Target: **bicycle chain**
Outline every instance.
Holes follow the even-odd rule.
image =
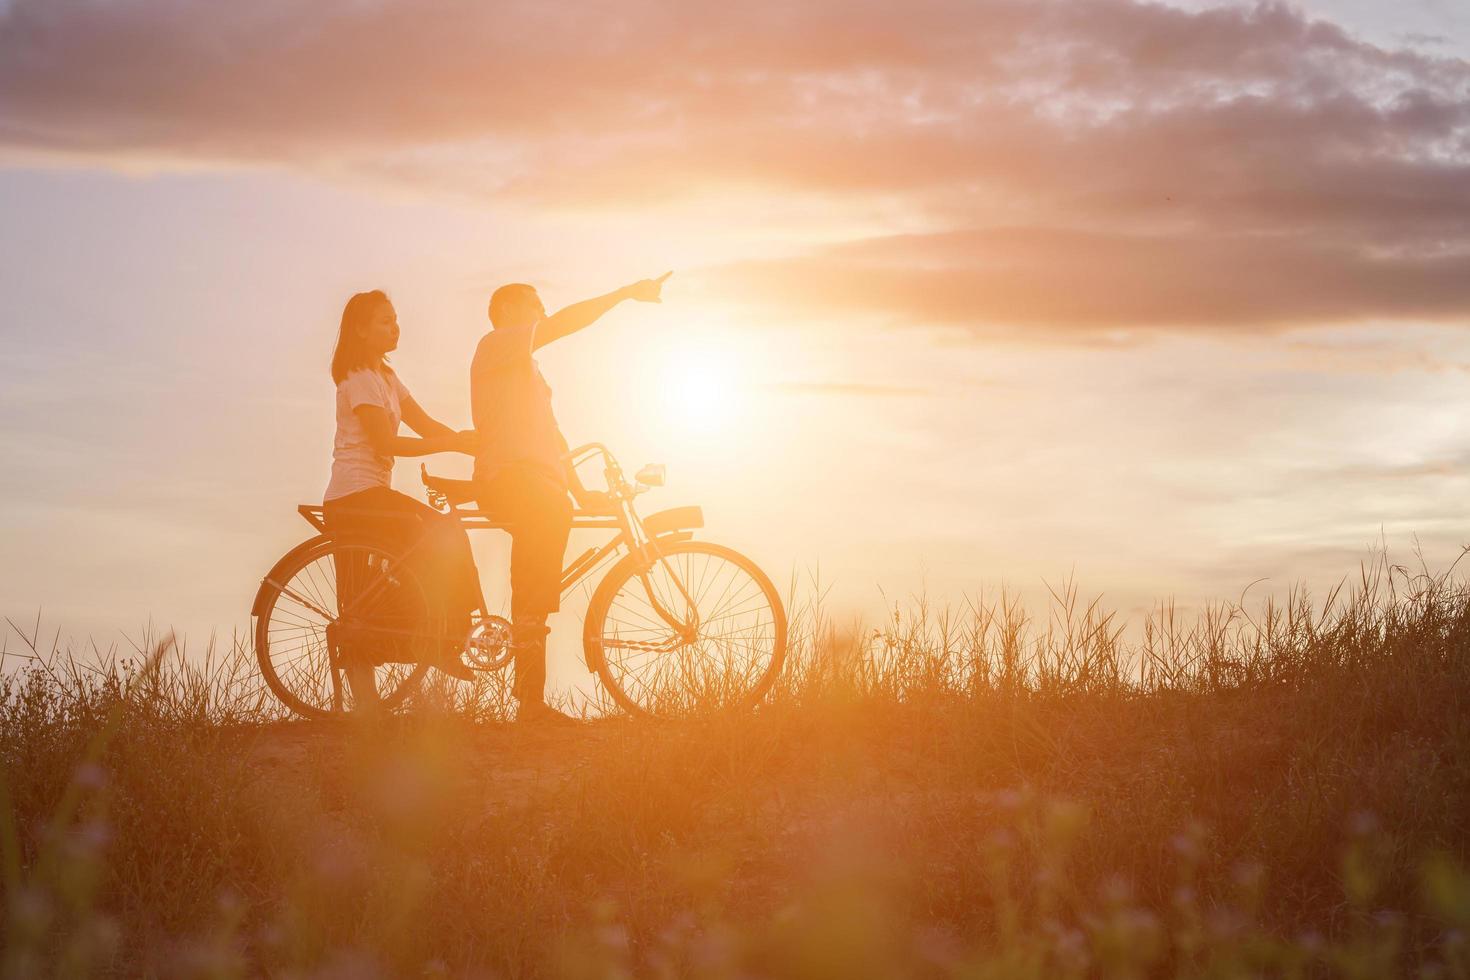
[[[637,651],[670,652],[690,642],[675,637],[656,644],[649,641],[604,641],[603,646]]]

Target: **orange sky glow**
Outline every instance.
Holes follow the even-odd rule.
[[[652,505],[703,504],[710,538],[747,550],[781,581],[820,582],[836,615],[869,615],[920,591],[942,605],[1007,587],[1036,599],[1068,575],[1131,617],[1172,595],[1186,606],[1237,595],[1250,582],[1328,584],[1353,571],[1377,541],[1445,566],[1460,552],[1470,453],[1462,422],[1470,389],[1470,17],[1437,3],[1155,4],[1113,0],[687,5],[337,3],[218,5],[0,1],[0,292],[4,300],[0,429],[0,614],[107,641],[152,619],[203,636],[243,626],[260,574],[308,531],[292,508],[320,497],[329,465],[333,402],[325,365],[342,302],[358,289],[387,289],[404,326],[396,368],[432,415],[468,425],[468,365],[496,284],[532,281],[553,307],[673,268],[661,307],[629,306],[540,356],[569,440],[607,442],[630,464],[666,462],[670,481]],[[477,542],[488,585],[504,580],[505,542]],[[403,460],[395,486],[416,494],[417,461]],[[469,461],[443,457],[431,469],[466,476]]]

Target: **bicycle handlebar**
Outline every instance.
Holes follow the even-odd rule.
[[[620,464],[604,444],[594,442],[582,445],[562,455],[561,459],[574,470],[578,464],[596,454],[603,456],[604,467],[604,476],[609,494],[624,500],[630,500],[635,492],[625,479]]]
[[[581,457],[599,451],[610,463],[616,463],[615,459],[605,445],[597,442],[592,442],[580,446],[567,452],[560,457],[563,461],[575,464]]]

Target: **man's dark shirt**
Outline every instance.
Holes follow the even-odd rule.
[[[512,464],[528,465],[552,478],[558,486],[566,486],[562,456],[569,449],[557,423],[551,406],[551,390],[530,353],[535,326],[516,328],[496,328],[482,338],[473,359],[471,369],[471,403],[473,420],[481,442],[474,469],[474,480],[491,482]]]

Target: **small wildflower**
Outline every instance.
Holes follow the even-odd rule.
[[[92,790],[100,790],[107,784],[107,772],[103,767],[95,763],[89,762],[79,765],[73,774],[73,781],[81,788]]]
[[[223,916],[232,917],[240,914],[244,911],[245,903],[239,894],[233,890],[228,888],[221,891],[216,898],[216,904],[219,911]]]
[[[1378,818],[1370,811],[1357,811],[1349,816],[1347,825],[1349,833],[1356,837],[1365,837],[1375,832],[1379,826]]]
[[[1115,905],[1121,905],[1130,901],[1133,896],[1133,887],[1131,881],[1121,876],[1115,875],[1108,878],[1102,885],[1100,889],[1100,896],[1106,904]]]
[[[593,933],[600,945],[612,950],[626,951],[631,945],[630,938],[627,931],[620,923],[607,923],[597,927]]]
[[[71,846],[82,855],[94,855],[102,850],[111,838],[111,832],[106,822],[99,819],[93,819],[80,824],[73,832],[70,839]]]
[[[1402,914],[1396,911],[1388,909],[1380,909],[1373,913],[1372,918],[1375,924],[1381,928],[1394,928],[1402,924],[1403,918]]]
[[[1264,882],[1266,875],[1266,868],[1258,862],[1251,861],[1239,864],[1232,870],[1232,876],[1236,884],[1243,889],[1250,891],[1258,891]]]
[[[1046,830],[1048,838],[1055,842],[1069,841],[1077,836],[1086,826],[1088,819],[1087,810],[1080,805],[1066,801],[1055,801],[1048,807],[1046,817]]]
[[[33,886],[22,886],[10,899],[10,918],[12,927],[18,935],[37,937],[44,934],[52,918],[52,904],[43,892]]]
[[[123,935],[123,930],[119,923],[111,916],[93,913],[87,924],[95,948],[109,955],[120,946]]]
[[[1053,951],[1062,965],[1076,971],[1084,971],[1089,962],[1087,938],[1081,930],[1074,928],[1058,931],[1053,941]]]
[[[1000,809],[1010,811],[1018,810],[1024,801],[1023,794],[1017,789],[1004,789],[996,792],[993,798],[996,806]]]

